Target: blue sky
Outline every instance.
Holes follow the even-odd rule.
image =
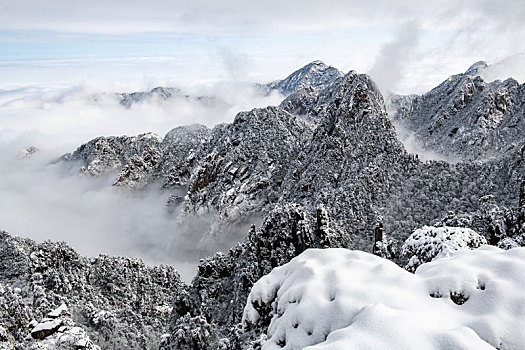
[[[463,71],[480,58],[494,63],[525,51],[525,30],[521,22],[525,15],[525,5],[520,1],[465,0],[461,1],[390,1],[372,0],[365,3],[358,1],[242,1],[238,0],[214,1],[136,1],[4,0],[0,12],[0,88],[38,84],[64,84],[77,83],[90,79],[103,79],[127,81],[140,79],[173,84],[196,84],[222,80],[266,81],[282,77],[312,60],[320,59],[341,69],[372,73],[372,77],[387,89],[402,92],[423,92],[451,74]]]

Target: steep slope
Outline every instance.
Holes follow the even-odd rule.
[[[244,229],[239,232],[239,226],[252,224],[254,216],[265,215],[276,204],[281,194],[281,187],[290,165],[297,156],[302,145],[312,132],[307,124],[277,107],[268,107],[239,113],[232,124],[217,126],[212,132],[210,139],[203,147],[190,179],[184,205],[184,212],[187,218],[210,213],[216,217],[208,235],[217,238],[227,238],[237,234],[239,240],[245,233]]]
[[[0,296],[2,308],[0,315],[0,325],[11,337],[11,345],[28,343],[26,337],[35,325],[34,320],[39,321],[52,310],[64,304],[73,321],[87,331],[89,338],[103,349],[157,349],[161,334],[166,331],[173,298],[184,286],[177,271],[171,266],[148,267],[140,259],[130,258],[117,258],[101,255],[95,258],[86,258],[79,255],[71,248],[64,243],[45,242],[38,244],[30,240],[11,236],[5,232],[0,232]]]
[[[350,72],[322,92],[324,102],[318,105],[309,113],[317,116],[318,124],[311,139],[291,169],[284,185],[283,198],[288,201],[294,201],[309,207],[321,203],[326,206],[334,220],[338,221],[348,233],[355,233],[354,243],[359,244],[358,240],[367,239],[379,217],[377,212],[388,190],[390,182],[395,181],[405,167],[418,163],[406,153],[402,145],[396,138],[395,131],[386,114],[382,97],[378,89],[368,76]]]
[[[479,71],[487,65],[483,62],[477,62],[464,73],[452,76],[431,91],[421,96],[390,96],[393,121],[402,128],[413,134],[426,150],[433,151],[452,159],[465,160],[486,159],[496,157],[512,148],[519,147],[524,144],[525,124],[525,86],[510,78],[504,81],[485,82],[479,75]]]

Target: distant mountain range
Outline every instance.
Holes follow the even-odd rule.
[[[120,101],[120,104],[129,109],[133,104],[149,102],[156,100],[163,102],[182,100],[196,103],[204,107],[215,108],[226,108],[230,107],[225,101],[218,97],[214,96],[205,96],[203,95],[195,96],[185,93],[182,89],[176,88],[158,86],[148,91],[143,91],[128,93],[116,93]]]

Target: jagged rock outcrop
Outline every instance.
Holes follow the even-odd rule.
[[[67,311],[75,325],[79,326],[86,331],[92,342],[104,349],[157,349],[161,334],[166,331],[173,298],[184,286],[177,271],[171,266],[148,267],[138,258],[118,258],[101,255],[95,258],[86,258],[79,255],[71,248],[64,243],[53,243],[48,241],[40,244],[30,240],[12,236],[0,231],[0,302],[3,306],[0,310],[0,325],[9,335],[9,342],[13,345],[26,343],[26,337],[31,331],[34,338],[45,338],[58,331],[60,327],[69,324],[49,320],[49,328],[45,323],[45,317],[49,317],[49,311],[64,304],[68,306]],[[42,332],[35,330],[35,320],[43,320]]]
[[[231,236],[239,233],[230,231],[241,225],[251,224],[254,216],[266,214],[279,199],[281,192],[281,187],[290,166],[299,153],[300,149],[311,134],[311,130],[306,123],[277,107],[269,107],[239,113],[232,124],[218,126],[213,129],[211,137],[203,149],[189,181],[184,210],[186,216],[213,213],[216,218],[209,233],[210,237]]]
[[[152,133],[148,133],[135,136],[125,136],[99,137],[88,142],[82,145],[71,154],[67,154],[61,157],[64,160],[80,163],[80,171],[87,174],[95,176],[113,170],[119,170],[132,159],[135,155],[142,156],[143,151],[151,152],[152,149],[159,149],[162,138]]]
[[[99,137],[82,145],[71,154],[63,155],[60,160],[65,160],[79,167],[79,171],[90,175],[97,176],[113,171],[119,171],[113,184],[116,186],[140,189],[153,182],[160,182],[164,189],[180,188],[186,185],[189,179],[198,154],[202,146],[210,138],[210,129],[202,125],[194,124],[174,128],[163,138],[151,133],[143,134],[137,136]]]
[[[170,336],[164,339],[163,349],[189,348],[187,344],[193,344],[193,349],[241,349],[261,333],[256,330],[243,334],[238,327],[241,320],[245,300],[253,284],[262,276],[274,268],[287,262],[308,248],[346,247],[351,246],[348,238],[337,226],[332,223],[325,209],[320,206],[313,215],[300,206],[290,204],[276,207],[265,220],[260,229],[252,228],[245,239],[230,250],[227,254],[219,253],[212,257],[202,260],[197,274],[187,292],[178,295],[175,304],[170,327]],[[188,325],[192,325],[193,332],[188,329]]]
[[[477,62],[464,73],[452,76],[424,95],[398,96],[391,96],[390,100],[393,120],[409,132],[414,134],[425,150],[432,151],[452,159],[461,160],[482,160],[495,157],[524,144],[523,137],[525,130],[525,86],[510,78],[504,81],[485,82],[480,76],[480,70],[487,66],[485,62]]]

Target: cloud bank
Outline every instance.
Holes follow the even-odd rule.
[[[78,166],[51,162],[63,153],[72,151],[82,143],[96,136],[129,135],[152,131],[162,136],[173,127],[197,122],[212,126],[217,123],[232,121],[236,112],[244,109],[271,104],[278,100],[278,96],[263,97],[251,92],[246,85],[232,85],[210,86],[193,92],[211,95],[216,94],[227,103],[216,107],[205,107],[192,100],[181,99],[162,101],[154,98],[127,108],[119,104],[119,100],[114,93],[104,93],[96,83],[67,89],[45,88],[34,87],[0,92],[0,191],[3,199],[0,203],[0,229],[40,241],[47,239],[66,241],[82,254],[90,255],[105,254],[142,257],[148,263],[172,263],[188,281],[193,275],[199,259],[211,252],[197,249],[199,241],[209,225],[210,217],[202,217],[188,225],[177,223],[178,212],[168,212],[165,205],[169,194],[160,190],[159,186],[153,186],[142,192],[132,192],[111,186],[117,173],[109,173],[97,178],[78,174]],[[24,158],[19,157],[21,151],[35,145],[40,151]],[[227,241],[226,248],[233,243]]]

